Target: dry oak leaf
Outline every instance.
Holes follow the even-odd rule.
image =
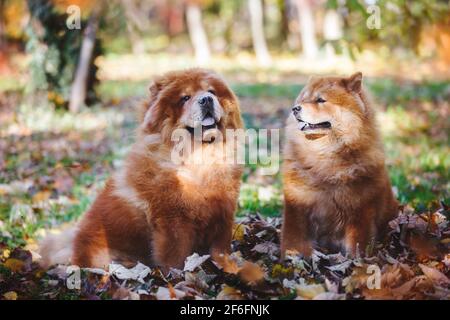
[[[238,274],[243,281],[249,284],[255,284],[259,282],[264,279],[264,272],[260,266],[254,263],[249,262],[245,262]]]
[[[213,259],[216,265],[217,266],[225,272],[227,273],[236,274],[240,271],[240,269],[236,261],[230,257],[230,255],[221,254]]]
[[[426,277],[435,283],[442,285],[449,285],[450,283],[450,279],[444,274],[438,270],[434,268],[429,267],[423,264],[419,264],[419,266]]]
[[[243,281],[249,284],[254,284],[258,282],[264,278],[264,272],[259,265],[248,261],[245,261],[240,267],[236,260],[229,255],[224,255],[222,254],[215,258],[215,262],[217,266],[227,273],[233,274],[237,274]]]

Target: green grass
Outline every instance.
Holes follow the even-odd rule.
[[[273,97],[280,97],[292,99],[295,99],[298,95],[303,86],[299,85],[291,84],[277,84],[260,83],[256,84],[242,84],[232,85],[232,88],[238,96],[243,97],[256,98]]]
[[[121,99],[132,96],[143,97],[147,95],[150,82],[148,81],[105,81],[101,82],[97,89],[97,93],[101,96],[103,100],[117,99]]]

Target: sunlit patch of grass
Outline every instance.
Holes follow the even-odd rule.
[[[280,185],[260,186],[261,185],[250,184],[244,183],[241,187],[241,191],[239,199],[239,210],[238,215],[244,215],[248,213],[259,213],[266,216],[279,216],[281,211],[282,205],[282,197],[280,189]]]
[[[55,111],[52,107],[44,105],[38,107],[27,104],[21,104],[17,113],[15,121],[4,126],[0,132],[0,136],[13,135],[27,135],[39,132],[49,132],[56,133],[72,131],[73,132],[79,132],[103,129],[107,129],[113,125],[120,125],[124,120],[124,114],[112,109],[106,109],[102,108],[100,112],[99,106],[86,109],[77,114],[63,111]]]
[[[450,88],[450,81],[427,82],[417,83],[404,83],[400,84],[389,78],[380,79],[368,79],[368,86],[370,90],[378,100],[385,104],[403,104],[412,101],[434,101],[443,97],[443,95],[448,95]]]
[[[98,88],[97,87],[97,92],[101,98],[105,100],[116,99],[121,99],[134,96],[135,97],[140,97],[145,98],[148,94],[148,90],[150,83],[150,79],[145,81],[132,81],[116,80],[112,80],[101,82]]]
[[[236,84],[232,86],[232,88],[238,96],[255,98],[256,97],[280,97],[294,99],[297,97],[303,86],[295,84],[279,84],[259,83],[254,84]]]
[[[438,201],[442,200],[447,203],[450,199],[449,187],[450,173],[449,175],[450,161],[450,148],[445,145],[432,145],[428,139],[411,140],[404,143],[387,138],[385,140],[386,151],[389,163],[389,171],[393,185],[397,187],[399,199],[403,204],[407,203],[420,210],[429,209],[438,207]]]

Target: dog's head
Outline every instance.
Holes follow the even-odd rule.
[[[331,134],[336,137],[341,137],[349,135],[355,136],[360,132],[369,113],[364,96],[362,92],[362,74],[358,72],[347,78],[335,77],[311,78],[299,95],[292,110],[294,116],[298,123],[298,127],[305,135],[309,139],[314,139],[323,137]]]
[[[141,127],[144,133],[151,134],[158,133],[162,135],[163,141],[170,141],[170,136],[175,129],[185,129],[193,135],[194,131],[201,132],[201,139],[205,142],[209,141],[212,132],[218,130],[225,136],[224,130],[242,128],[242,122],[238,102],[236,97],[219,75],[211,71],[203,69],[190,69],[186,70],[170,72],[155,79],[150,88],[150,100],[145,105],[141,119]]]

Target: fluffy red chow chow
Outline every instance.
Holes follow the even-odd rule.
[[[215,151],[226,142],[226,138],[215,140],[210,138],[229,129],[243,128],[237,98],[221,78],[213,72],[201,69],[191,69],[184,71],[170,72],[156,79],[150,88],[150,98],[143,109],[137,134],[137,140],[125,160],[123,166],[108,182],[91,207],[71,234],[67,233],[71,238],[65,242],[59,237],[45,240],[42,246],[43,265],[58,263],[69,254],[72,264],[87,267],[107,267],[111,261],[126,263],[139,261],[148,264],[155,264],[164,268],[173,267],[182,267],[186,257],[195,252],[216,255],[229,252],[232,234],[232,228],[239,190],[242,170],[241,166],[220,161],[221,154]],[[174,132],[178,129],[188,137],[187,141],[198,142],[205,158],[203,162],[189,161],[198,154],[198,149],[186,149],[183,157],[173,161],[173,153],[176,143],[173,138]],[[198,139],[194,139],[194,130],[202,131]]]
[[[308,256],[315,247],[332,250],[340,250],[352,255],[357,253],[358,248],[363,251],[372,239],[380,238],[386,230],[388,221],[394,218],[398,206],[393,194],[385,165],[384,153],[375,122],[375,113],[362,88],[362,73],[357,73],[348,78],[331,77],[319,78],[312,78],[298,96],[287,123],[283,170],[284,194],[285,199],[284,220],[282,231],[282,255],[289,249]]]

